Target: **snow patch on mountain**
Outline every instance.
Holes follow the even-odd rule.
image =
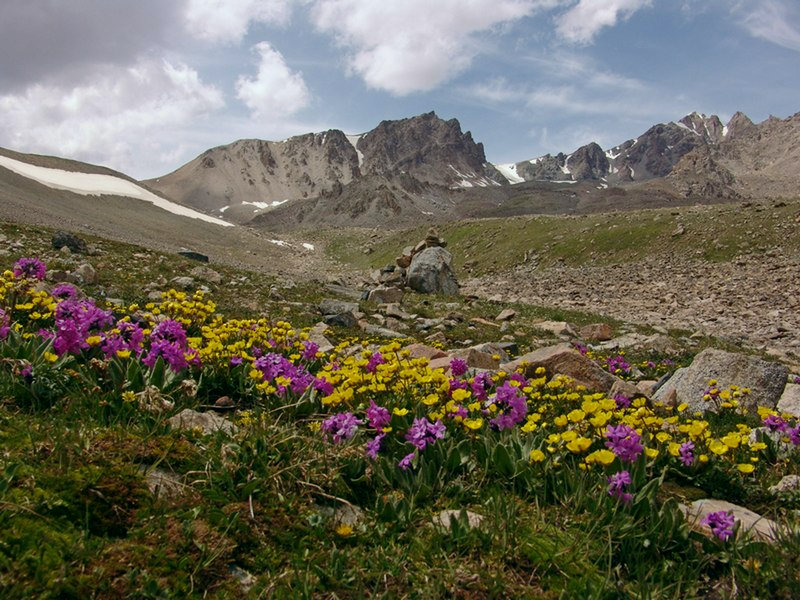
[[[230,228],[233,224],[174,203],[154,194],[130,181],[115,176],[95,173],[82,173],[37,166],[0,155],[0,165],[22,176],[26,177],[50,188],[63,190],[82,195],[108,195],[128,197],[148,202],[162,209],[174,214],[204,221]]]

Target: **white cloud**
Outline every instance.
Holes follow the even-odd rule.
[[[620,18],[626,19],[639,10],[652,4],[652,0],[581,0],[568,11],[557,18],[557,32],[568,41],[576,43],[587,44],[591,42],[596,34],[604,27],[614,26]]]
[[[260,57],[256,78],[241,75],[236,82],[237,97],[245,103],[254,117],[260,120],[270,120],[292,114],[308,105],[310,101],[310,94],[301,73],[291,71],[280,53],[272,48],[268,42],[261,42],[252,48]]]
[[[222,43],[238,43],[246,34],[250,23],[255,22],[277,24],[282,25],[287,23],[291,15],[292,0],[189,0],[184,15],[186,25],[190,32],[197,37],[208,41]]]
[[[351,70],[363,78],[369,87],[400,95],[430,90],[451,79],[466,69],[479,51],[477,34],[529,15],[538,9],[559,5],[558,0],[461,0],[406,0],[402,2],[376,2],[372,0],[317,0],[313,7],[313,20],[320,31],[334,34],[341,45],[349,49],[348,63]]]
[[[743,14],[742,23],[750,34],[791,50],[800,51],[800,11],[796,5],[790,6],[787,2],[780,0],[760,0],[739,4],[739,13]]]
[[[142,59],[126,70],[115,67],[97,68],[89,80],[73,83],[34,84],[17,93],[0,95],[0,143],[19,151],[51,153],[89,162],[110,165],[136,176],[157,172],[175,165],[170,161],[185,134],[207,115],[226,105],[222,93],[215,86],[202,83],[196,71],[183,64],[173,64],[167,61]]]

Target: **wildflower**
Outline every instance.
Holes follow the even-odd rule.
[[[61,283],[52,288],[51,295],[55,298],[62,300],[66,300],[73,299],[77,294],[77,290],[73,285],[66,283]]]
[[[341,537],[348,537],[352,535],[354,531],[353,527],[350,525],[345,523],[341,523],[335,528],[335,533]]]
[[[643,450],[641,443],[641,436],[632,428],[623,424],[616,426],[608,426],[606,433],[608,440],[605,445],[619,457],[621,461],[632,463],[639,457]]]
[[[630,398],[622,394],[618,394],[613,398],[616,403],[616,409],[622,409],[630,407],[631,403]]]
[[[323,421],[320,429],[327,435],[331,435],[334,443],[338,443],[353,437],[362,421],[357,419],[351,412],[343,412],[334,415]]]
[[[435,443],[436,440],[444,438],[446,429],[440,419],[433,423],[424,418],[415,418],[412,425],[406,433],[405,439],[419,450],[422,451],[429,445]]]
[[[684,466],[690,466],[694,463],[695,459],[694,454],[695,446],[693,442],[689,441],[680,445],[679,452],[680,456],[680,460]]]
[[[370,402],[370,406],[365,413],[370,427],[376,430],[380,433],[386,425],[390,423],[391,419],[391,415],[387,409],[376,404],[373,399]]]
[[[386,435],[385,433],[379,433],[376,437],[366,443],[365,453],[371,460],[377,460],[378,453],[381,451],[382,442]]]
[[[578,454],[586,451],[590,447],[592,442],[590,439],[583,437],[577,437],[571,441],[567,444],[567,448],[572,452]]]
[[[301,357],[308,362],[315,360],[317,352],[319,352],[319,346],[314,342],[309,340],[305,342],[303,352],[302,350]]]
[[[365,366],[365,370],[370,373],[376,373],[378,365],[387,363],[385,359],[380,352],[376,352],[370,358],[367,365]]]
[[[630,474],[627,470],[622,470],[608,477],[608,481],[609,485],[608,490],[609,495],[621,501],[626,504],[632,500],[633,496],[630,492],[625,492],[625,487],[631,484],[632,480]]]
[[[739,471],[743,473],[748,474],[753,472],[755,468],[754,465],[748,463],[745,463],[741,464],[737,464],[736,467]]]
[[[764,426],[768,427],[772,431],[785,431],[787,427],[787,423],[779,416],[771,414],[762,420]]]
[[[610,465],[614,460],[616,456],[614,453],[606,449],[600,449],[591,453],[586,457],[585,462],[591,464],[596,462],[606,466]]]
[[[415,455],[413,451],[412,453],[408,454],[404,457],[398,462],[398,467],[404,471],[408,470],[411,466],[411,462]]]
[[[701,524],[709,527],[714,535],[720,540],[725,541],[732,535],[735,522],[734,514],[724,511],[718,511],[709,514],[701,520]]]
[[[467,362],[462,359],[458,358],[453,358],[450,363],[450,368],[451,372],[454,377],[459,377],[463,375],[467,372],[468,368]]]
[[[539,449],[535,449],[530,451],[530,461],[537,463],[541,462],[545,460],[545,454]]]
[[[44,279],[46,272],[46,267],[44,263],[38,259],[34,258],[21,258],[13,265],[13,273],[15,277],[20,277],[40,280]]]
[[[0,307],[0,341],[4,340],[7,337],[10,330],[10,318],[8,314]]]
[[[489,422],[496,430],[511,429],[516,425],[524,420],[527,413],[527,403],[525,397],[519,389],[506,382],[496,391],[494,404],[503,408],[503,412]]]

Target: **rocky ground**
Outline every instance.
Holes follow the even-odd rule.
[[[722,338],[735,344],[745,343],[783,358],[794,359],[800,355],[800,285],[796,277],[800,257],[770,250],[766,255],[751,254],[727,263],[715,263],[666,255],[634,263],[597,266],[539,268],[530,264],[520,265],[510,272],[462,281],[462,292],[482,297],[595,312],[608,315],[625,321],[665,328],[675,328]]]

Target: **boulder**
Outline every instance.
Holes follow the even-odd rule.
[[[402,333],[386,328],[364,322],[363,322],[361,329],[367,334],[390,338],[405,338],[409,336]]]
[[[92,265],[88,263],[83,263],[78,268],[73,271],[73,275],[79,278],[79,281],[86,284],[96,284],[98,279],[97,273]]]
[[[594,324],[586,325],[579,330],[579,335],[581,339],[590,342],[600,342],[607,341],[612,339],[612,329],[607,323],[596,323]]]
[[[800,384],[790,383],[786,385],[786,386],[777,404],[777,410],[782,413],[787,413],[800,418]]]
[[[710,537],[713,535],[709,526],[700,524],[704,517],[712,513],[722,511],[732,513],[739,527],[739,531],[746,535],[762,541],[775,542],[781,527],[775,522],[741,506],[723,500],[713,499],[701,499],[694,502],[689,506],[682,505],[681,507],[691,527]]]
[[[51,240],[52,247],[57,250],[66,247],[72,252],[86,254],[88,251],[88,247],[86,241],[79,237],[71,233],[64,231],[57,231],[53,236]]]
[[[195,286],[195,282],[194,278],[187,276],[180,276],[174,278],[170,280],[170,284],[175,287],[180,288],[184,290],[189,290]]]
[[[333,350],[334,346],[326,336],[324,335],[328,328],[327,324],[320,322],[309,330],[309,340],[317,344],[320,352],[327,353]]]
[[[573,327],[568,323],[563,321],[559,322],[555,321],[541,321],[532,325],[539,329],[550,332],[557,336],[578,337]]]
[[[415,255],[409,267],[406,275],[407,285],[412,289],[421,293],[429,293],[447,295],[459,295],[459,286],[452,268],[452,255],[445,249],[437,246],[424,249]]]
[[[524,355],[515,360],[501,365],[501,370],[511,373],[519,367],[523,367],[523,375],[529,378],[535,376],[535,372],[538,367],[544,367],[548,375],[552,377],[558,374],[566,375],[573,379],[576,384],[585,386],[589,391],[608,393],[618,379],[598,366],[595,362],[575,350],[571,345],[565,343],[539,349]]]
[[[184,257],[201,262],[208,263],[209,261],[209,257],[203,254],[196,252],[188,250],[183,250],[178,252],[178,254]]]
[[[495,318],[496,321],[507,321],[513,319],[516,315],[516,311],[512,309],[508,308],[501,311]]]
[[[198,266],[190,270],[189,275],[215,284],[221,284],[223,279],[221,274],[209,267],[203,266]]]
[[[447,353],[437,348],[417,343],[406,346],[405,348],[409,353],[409,357],[413,359],[420,358],[427,358],[430,360],[446,357]]]
[[[210,412],[203,413],[187,408],[176,415],[168,419],[167,423],[175,429],[191,430],[198,429],[207,435],[220,431],[230,435],[238,431],[235,425],[223,417]]]
[[[450,356],[451,358],[458,358],[465,361],[470,368],[474,368],[490,370],[497,370],[500,365],[500,361],[491,353],[480,351],[473,347],[455,351]]]
[[[369,291],[368,301],[380,304],[401,303],[403,299],[404,293],[401,288],[394,286],[390,287],[386,286],[380,286]]]
[[[783,476],[778,483],[768,488],[769,492],[776,495],[783,493],[795,492],[800,489],[800,476],[792,474]]]
[[[735,385],[749,388],[752,393],[740,399],[741,406],[754,411],[757,406],[776,407],[786,385],[789,370],[783,365],[740,354],[709,348],[697,355],[689,367],[678,369],[675,373],[653,396],[653,401],[663,401],[674,389],[677,404],[686,403],[691,411],[716,410],[713,401],[704,400],[704,396],[709,380],[715,379],[720,389]]]

